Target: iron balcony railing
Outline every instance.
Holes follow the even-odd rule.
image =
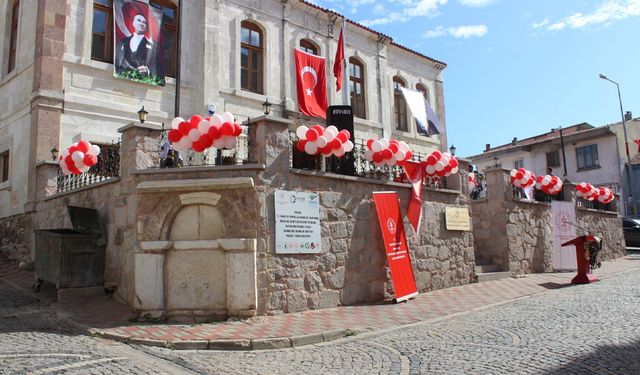
[[[64,175],[61,169],[58,169],[56,188],[56,193],[61,193],[96,184],[120,176],[120,142],[107,145],[100,145],[101,151],[96,164],[90,168],[88,172],[77,175]]]

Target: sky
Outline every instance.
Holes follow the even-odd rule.
[[[314,0],[316,4],[336,11],[353,20],[391,37],[395,42],[447,63],[443,76],[448,141],[457,148],[456,155],[464,157],[481,153],[487,143],[496,146],[550,131],[553,127],[565,127],[584,122],[600,126],[621,121],[620,108],[615,84],[599,78],[600,72],[619,84],[624,112],[631,111],[634,117],[640,117],[640,0]]]

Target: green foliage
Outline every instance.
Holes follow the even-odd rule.
[[[165,81],[164,76],[156,75],[158,74],[142,75],[138,70],[129,69],[131,70],[125,70],[115,74],[117,78],[130,80],[142,83],[160,86],[165,86]]]

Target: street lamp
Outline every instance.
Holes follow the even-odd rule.
[[[272,105],[269,101],[267,97],[265,101],[265,102],[262,103],[263,112],[265,116],[268,116],[270,113],[271,105]]]
[[[496,156],[495,155],[493,159],[494,161],[494,167],[498,167],[498,157]]]
[[[144,109],[144,106],[142,106],[142,108],[138,111],[139,119],[140,122],[143,123],[146,121],[147,116],[148,112]]]
[[[453,144],[452,144],[450,148],[449,149],[451,155],[454,156],[455,156],[456,148]]]
[[[561,127],[551,129],[552,132],[559,131],[560,134],[561,148],[563,160],[563,171],[564,169],[563,181],[567,182],[567,166],[565,152],[564,140],[563,136],[562,127],[560,126]]]
[[[616,85],[617,89],[618,96],[621,116],[622,118],[622,122],[626,154],[628,167],[627,176],[627,181],[629,188],[629,199],[631,203],[632,213],[636,215],[636,208],[635,201],[633,197],[633,192],[634,190],[632,185],[633,177],[633,170],[632,166],[629,152],[627,132],[625,119],[626,119],[624,114],[623,109],[620,91],[618,83],[610,79],[605,75],[599,73],[599,78],[606,80]]]
[[[59,154],[59,150],[54,146],[50,151],[52,158],[53,161],[57,161]]]

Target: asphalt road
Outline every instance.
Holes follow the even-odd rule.
[[[439,320],[373,334],[361,335],[338,341],[294,349],[242,352],[208,351],[173,351],[166,349],[126,345],[76,334],[72,328],[57,320],[46,305],[0,284],[0,374],[170,374],[193,373],[228,374],[538,374],[640,374],[640,270],[618,275],[593,284],[563,288],[508,303]]]

